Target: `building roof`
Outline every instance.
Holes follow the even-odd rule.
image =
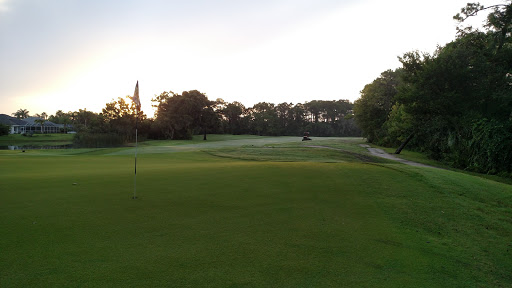
[[[22,125],[31,126],[39,126],[42,124],[34,122],[37,120],[42,118],[39,117],[29,117],[22,120],[26,123],[22,124]],[[56,124],[50,121],[46,120],[44,123],[44,126],[49,126],[49,127],[53,126],[57,126]]]
[[[26,125],[26,122],[22,120],[18,119],[14,117],[9,116],[5,114],[0,114],[0,123],[6,125],[10,126],[13,125]]]
[[[35,122],[35,120],[40,119],[42,118],[37,117],[30,117],[23,119],[18,119],[14,117],[9,116],[5,114],[0,114],[0,123],[6,125],[13,126],[11,125],[30,126],[40,126],[40,124]],[[59,127],[54,123],[50,121],[44,121],[44,126],[53,127],[51,126]]]

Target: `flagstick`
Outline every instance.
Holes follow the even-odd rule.
[[[137,199],[136,194],[136,185],[137,167],[137,155],[138,137],[137,125],[138,121],[138,116],[137,114],[136,117],[136,139],[135,156],[135,165],[134,182],[134,194],[132,199]],[[138,110],[137,113],[138,114]]]
[[[136,137],[135,158],[135,163],[134,184],[134,193],[132,199],[137,199],[136,192],[136,188],[137,158],[138,138],[138,116],[140,109],[140,100],[139,95],[138,80],[137,82],[132,100],[135,105],[136,117]]]

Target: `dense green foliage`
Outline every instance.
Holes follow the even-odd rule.
[[[72,129],[77,132],[74,141],[74,145],[78,147],[106,147],[121,146],[131,142],[135,141],[135,129],[137,126],[139,136],[142,140],[147,137],[151,123],[143,113],[139,113],[137,120],[135,105],[131,101],[127,101],[123,98],[119,97],[117,100],[113,100],[106,104],[105,108],[102,109],[102,113],[95,113],[82,108],[78,111],[65,113],[59,109],[54,115],[49,116],[48,120],[58,124],[65,124],[63,133],[69,130],[67,129]]]
[[[236,101],[228,103],[220,99],[209,101],[204,93],[194,90],[177,94],[170,92],[164,92],[153,99],[157,108],[157,116],[151,130],[150,138],[165,139],[190,139],[192,135],[207,131],[211,133],[248,134],[266,136],[294,135],[298,136],[308,131],[315,136],[359,136],[361,132],[350,117],[353,104],[346,100],[330,101],[313,100],[304,104],[281,103],[277,105],[266,102],[260,102],[249,108]]]
[[[122,146],[126,144],[126,138],[121,135],[114,133],[93,133],[81,132],[76,135],[73,140],[74,147],[118,147]]]
[[[386,72],[364,89],[360,100],[356,101],[354,109],[355,116],[369,141],[382,145],[396,146],[410,136],[414,135],[409,145],[428,154],[431,158],[445,161],[456,167],[484,173],[510,175],[512,168],[512,40],[511,32],[512,13],[512,4],[497,5],[489,15],[485,32],[469,29],[460,29],[457,39],[440,48],[432,55],[409,52],[400,57],[403,67],[394,72],[399,80],[393,82],[387,81]],[[478,5],[469,4],[462,12],[466,15],[473,15],[475,11],[486,9]],[[466,19],[458,14],[457,19],[461,20]]]
[[[218,119],[214,109],[215,102],[211,101],[202,93],[196,90],[182,92],[181,95],[170,92],[165,92],[159,95],[154,101],[158,102],[157,107],[157,116],[151,130],[153,138],[172,139],[191,139],[195,131],[214,126],[218,123]]]
[[[137,178],[137,200],[133,200],[133,148],[97,149],[76,149],[53,151],[0,151],[0,178],[2,198],[0,213],[0,247],[0,287],[7,287],[207,287],[510,287],[512,283],[511,241],[512,225],[508,216],[512,207],[511,186],[448,170],[410,167],[401,164],[360,161],[368,156],[359,145],[363,139],[315,139],[315,145],[338,149],[315,148],[295,137],[269,137],[212,135],[212,141],[203,141],[198,136],[192,141],[147,141],[140,150]],[[237,159],[238,153],[251,161]]]
[[[355,118],[359,127],[363,130],[363,135],[367,138],[369,142],[381,142],[386,137],[387,131],[385,124],[388,120],[389,115],[396,106],[394,106],[396,102],[395,99],[398,87],[401,81],[401,70],[397,69],[396,71],[389,70],[384,72],[375,80],[371,83],[366,85],[361,92],[361,97],[355,102],[354,109]]]
[[[9,134],[10,128],[8,125],[5,125],[0,123],[0,136],[7,135]]]

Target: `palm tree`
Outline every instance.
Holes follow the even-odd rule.
[[[44,133],[43,129],[44,123],[45,122],[47,121],[41,118],[39,119],[35,119],[34,122],[40,124],[41,126],[41,133]]]
[[[70,118],[66,116],[67,117],[63,117],[61,121],[62,124],[64,124],[64,133],[67,133],[67,125],[70,124]]]
[[[20,109],[14,113],[11,114],[16,117],[18,119],[24,119],[28,117],[29,117],[29,111],[26,109]]]

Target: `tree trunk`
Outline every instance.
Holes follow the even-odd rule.
[[[395,152],[394,154],[400,154],[402,150],[408,143],[413,137],[414,135],[414,133],[409,136],[408,137],[398,148]]]
[[[207,140],[207,135],[206,137],[207,134],[206,127],[204,127],[204,135],[203,140]]]

